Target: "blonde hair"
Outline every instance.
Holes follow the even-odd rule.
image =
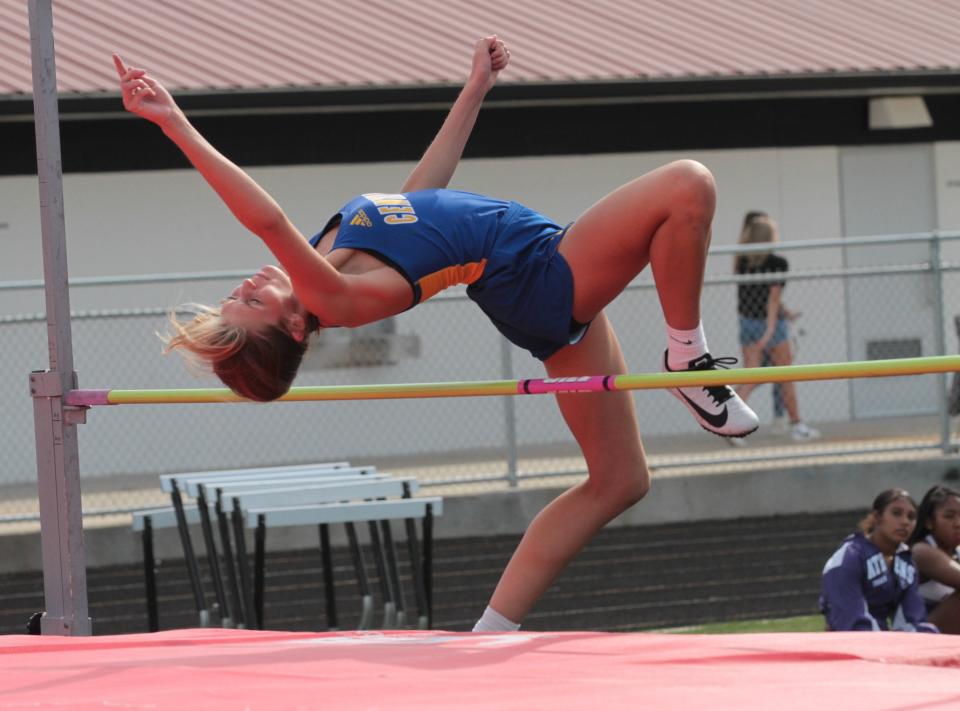
[[[779,241],[778,231],[774,222],[764,215],[745,222],[739,238],[739,244],[751,244],[774,243]],[[764,251],[738,255],[735,259],[735,263],[741,259],[747,268],[752,269],[758,267],[769,257],[772,251]]]
[[[172,333],[158,334],[164,344],[164,353],[168,354],[176,350],[193,366],[212,371],[212,363],[231,356],[244,346],[247,336],[246,328],[228,326],[222,319],[220,309],[199,304],[187,304],[177,310],[172,310],[168,316],[168,325]],[[177,311],[189,311],[195,313],[193,319],[183,324],[177,317]]]
[[[183,324],[172,311],[168,319],[172,334],[162,335],[166,354],[175,350],[181,353],[191,366],[211,371],[229,388],[243,397],[258,401],[271,401],[286,393],[295,378],[307,346],[307,340],[299,341],[281,326],[269,326],[256,330],[227,324],[222,317],[220,309],[192,303],[183,308],[196,312],[194,318]],[[318,327],[316,317],[307,315],[307,333]]]

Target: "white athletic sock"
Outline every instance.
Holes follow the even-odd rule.
[[[487,606],[481,617],[474,626],[472,632],[502,632],[517,631],[521,625],[513,622],[499,613],[491,607]]]
[[[674,329],[667,324],[668,344],[667,362],[671,370],[684,370],[688,368],[689,362],[708,352],[707,344],[702,324],[702,321],[695,329],[689,330]]]

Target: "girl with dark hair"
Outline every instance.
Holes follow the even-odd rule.
[[[649,264],[652,268],[667,328],[667,346],[661,366],[668,371],[711,370],[735,360],[711,357],[700,319],[700,296],[716,196],[713,177],[703,165],[689,160],[675,161],[625,184],[600,200],[565,228],[518,203],[447,189],[485,97],[509,61],[510,53],[495,35],[476,42],[469,77],[433,142],[397,193],[370,192],[350,200],[309,240],[293,225],[270,195],[201,137],[162,85],[141,69],[130,68],[114,55],[126,109],[157,124],[188,158],[242,224],[265,242],[282,267],[267,266],[238,286],[219,307],[204,310],[191,324],[176,324],[168,345],[207,362],[231,389],[253,400],[274,400],[290,387],[310,332],[322,327],[363,325],[401,313],[452,284],[468,284],[468,295],[510,341],[542,360],[551,378],[627,372],[624,357],[603,309]],[[559,407],[586,460],[589,477],[550,503],[532,522],[507,567],[476,630],[513,630],[558,574],[599,529],[645,495],[650,479],[631,393],[558,394]],[[744,436],[758,428],[757,417],[728,386],[675,388],[672,392],[706,430],[725,437]]]
[[[917,506],[909,493],[901,489],[888,489],[877,496],[868,515],[860,523],[860,531],[849,536],[827,562],[822,573],[822,589],[819,604],[830,631],[872,631],[891,630],[921,632],[938,632],[937,627],[927,621],[923,601],[918,591],[918,575],[906,544],[916,524]]]
[[[936,485],[927,491],[921,502],[917,516],[918,523],[910,540],[912,556],[919,572],[919,592],[926,606],[929,621],[937,625],[941,632],[960,635],[960,492],[942,485]]]

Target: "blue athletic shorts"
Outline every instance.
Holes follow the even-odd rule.
[[[484,312],[503,335],[514,344],[529,351],[538,359],[545,360],[561,348],[579,342],[590,324],[580,324],[573,319],[573,275],[566,261],[558,251],[558,247],[568,227],[562,228],[538,213],[514,202],[501,219],[493,248],[481,278],[468,287],[467,294]]]
[[[740,345],[749,345],[755,343],[760,340],[767,328],[767,319],[741,317],[739,321],[740,323]],[[767,348],[773,347],[785,341],[789,336],[789,331],[786,319],[779,318],[776,323],[773,335],[767,345]]]

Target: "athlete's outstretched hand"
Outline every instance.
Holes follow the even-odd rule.
[[[159,82],[147,75],[146,70],[125,66],[118,54],[113,54],[113,60],[119,76],[124,108],[134,114],[162,126],[169,119],[178,114],[180,110],[173,98]]]
[[[509,64],[510,52],[502,41],[495,34],[478,40],[475,46],[470,79],[481,82],[485,89],[488,90],[493,87],[500,72]]]

